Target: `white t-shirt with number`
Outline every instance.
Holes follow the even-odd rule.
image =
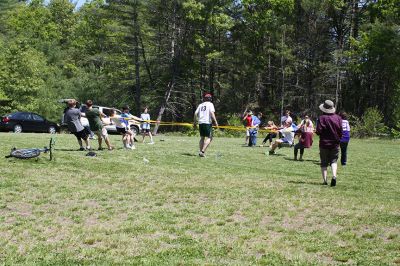
[[[199,124],[212,124],[211,116],[211,112],[215,112],[215,109],[213,103],[206,101],[208,102],[203,102],[203,103],[199,105],[195,113],[195,115],[197,115]]]

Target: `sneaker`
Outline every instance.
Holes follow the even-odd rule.
[[[322,185],[328,185],[328,184],[325,180]]]
[[[125,149],[131,149],[133,147],[131,145],[127,144],[126,146],[125,144]]]
[[[205,156],[204,152],[199,152],[199,156],[201,157],[205,157]]]
[[[101,151],[105,149],[103,147],[99,147],[98,150]]]
[[[80,147],[79,150],[80,151],[84,151],[86,149],[84,147]]]
[[[332,178],[330,186],[332,187],[336,186],[336,178]]]
[[[154,145],[156,143],[153,142],[151,142],[147,144],[151,145]]]
[[[136,149],[135,145],[133,145],[129,148],[132,150]]]
[[[93,149],[89,146],[87,146],[86,149],[87,150],[89,151]]]
[[[275,153],[275,151],[269,151],[269,155],[274,155]]]

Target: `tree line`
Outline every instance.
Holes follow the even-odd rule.
[[[62,98],[91,99],[100,105],[119,107],[128,103],[137,115],[144,106],[150,107],[152,117],[165,120],[190,121],[203,92],[212,92],[220,121],[226,121],[248,109],[260,111],[271,119],[279,117],[285,108],[299,115],[306,113],[315,116],[318,112],[318,106],[324,99],[332,99],[340,110],[346,111],[356,117],[361,117],[368,108],[375,107],[382,115],[385,125],[392,128],[398,126],[400,115],[400,2],[396,0],[162,0],[91,0],[78,9],[68,0],[33,1],[1,0],[0,6],[0,114],[17,110],[35,111],[50,118],[59,119],[62,108],[56,101]]]

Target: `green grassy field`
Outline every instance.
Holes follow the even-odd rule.
[[[47,144],[50,135],[1,133],[0,138],[0,264],[22,264],[61,265],[82,264],[201,265],[326,265],[334,264],[367,265],[400,265],[400,142],[385,140],[352,140],[349,146],[349,165],[344,168],[339,166],[337,187],[333,188],[321,185],[317,141],[312,149],[305,151],[305,162],[292,161],[292,148],[279,149],[276,156],[265,155],[266,148],[250,148],[241,146],[245,139],[218,138],[213,142],[205,159],[197,157],[197,137],[156,137],[156,145],[137,144],[137,150],[131,151],[123,150],[119,136],[112,136],[112,141],[119,149],[112,151],[99,151],[97,157],[85,157],[85,152],[79,152],[75,138],[71,135],[57,135],[56,161],[49,162],[46,155],[31,160],[5,159],[11,147],[41,147]]]

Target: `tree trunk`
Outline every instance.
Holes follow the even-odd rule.
[[[178,36],[180,31],[181,30],[177,29],[176,23],[177,25],[176,16],[176,6],[177,4],[175,0],[172,15],[173,17],[172,22],[171,49],[171,55],[170,53],[171,63],[171,80],[167,86],[162,104],[161,104],[157,118],[157,121],[161,121],[163,115],[165,111],[170,98],[172,92],[175,86],[176,79],[178,68],[178,64],[180,55],[176,52],[177,47],[176,47]],[[157,123],[155,127],[154,126],[153,134],[156,135],[158,131],[159,126]]]
[[[140,75],[140,71],[139,50],[139,43],[138,36],[140,31],[138,21],[137,1],[135,1],[134,4],[134,14],[133,18],[134,22],[134,44],[135,46],[134,50],[135,72],[135,105],[136,115],[140,114],[141,112],[141,94]]]
[[[161,120],[166,108],[171,95],[171,93],[174,87],[175,83],[174,79],[171,83],[168,84],[167,89],[164,96],[163,102],[159,110],[158,116],[157,117],[157,121],[161,121]],[[156,135],[158,131],[159,125],[160,124],[156,124],[153,131],[153,134]]]
[[[282,50],[281,61],[282,82],[281,89],[281,116],[283,116],[284,112],[284,104],[285,86],[285,70],[284,59],[283,50]],[[285,29],[284,27],[281,42],[281,44],[282,48],[280,49],[285,49],[284,48],[285,40]]]

